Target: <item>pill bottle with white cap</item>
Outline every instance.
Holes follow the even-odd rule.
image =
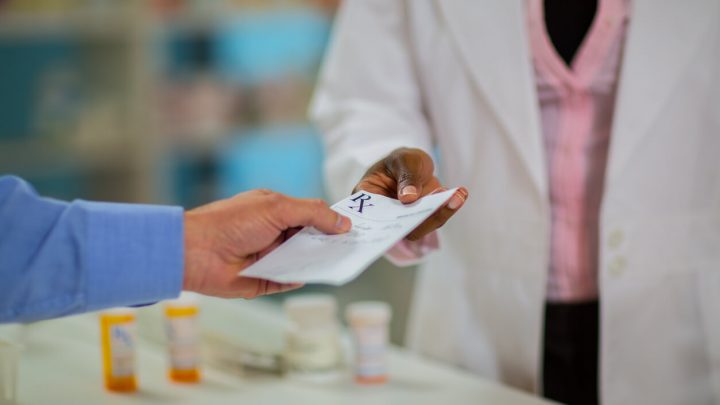
[[[136,334],[135,311],[130,308],[116,308],[100,313],[102,354],[104,367],[104,379],[106,388],[111,391],[122,392],[132,392],[137,390],[136,367],[135,359],[136,351]]]
[[[198,322],[199,306],[197,297],[194,293],[182,292],[179,298],[164,302],[165,327],[168,345],[169,363],[168,377],[173,381],[184,383],[195,383],[201,380],[200,367],[200,338]]]
[[[287,338],[287,357],[290,369],[295,373],[323,373],[337,371],[342,363],[342,353],[340,341],[339,324],[337,317],[337,303],[333,296],[325,294],[304,294],[287,299],[284,304],[285,310],[289,320]]]
[[[355,359],[354,364],[354,374],[356,382],[362,384],[381,384],[386,382],[388,378],[387,359],[387,354],[389,342],[389,324],[391,317],[391,308],[387,303],[375,301],[365,301],[350,304],[346,309],[346,318],[351,330],[354,346]]]

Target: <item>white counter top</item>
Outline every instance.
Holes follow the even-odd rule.
[[[141,339],[137,355],[140,391],[132,395],[109,393],[103,387],[98,318],[95,313],[29,325],[20,367],[19,390],[20,404],[283,404],[397,404],[492,404],[515,405],[550,404],[543,400],[476,377],[456,369],[426,360],[400,349],[393,349],[390,359],[390,382],[381,386],[360,386],[353,383],[348,375],[330,382],[312,383],[297,380],[290,377],[275,377],[267,376],[243,377],[208,367],[203,368],[203,383],[196,385],[183,385],[170,382],[166,376],[166,355],[163,346]]]

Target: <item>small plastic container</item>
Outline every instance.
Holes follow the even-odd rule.
[[[338,370],[342,364],[342,352],[340,343],[339,324],[337,317],[337,304],[334,296],[322,294],[307,294],[286,299],[284,307],[290,321],[287,338],[287,355],[290,371],[296,375],[301,374],[329,374]]]
[[[133,392],[137,390],[136,366],[135,360],[136,354],[136,323],[135,310],[128,308],[118,308],[100,313],[102,354],[104,367],[104,379],[106,388],[111,391],[120,392]]]
[[[350,304],[346,309],[346,319],[350,327],[353,339],[355,359],[354,368],[354,377],[356,382],[362,384],[381,384],[386,382],[388,378],[387,355],[389,340],[389,324],[391,317],[391,307],[383,302],[367,301]]]
[[[198,322],[199,309],[197,296],[193,293],[183,292],[178,299],[166,301],[164,305],[165,327],[168,345],[169,364],[168,377],[173,381],[183,383],[196,383],[201,380],[200,363],[200,336]]]
[[[17,403],[17,389],[18,367],[20,352],[19,347],[11,343],[0,340],[0,404],[7,405],[13,405]]]

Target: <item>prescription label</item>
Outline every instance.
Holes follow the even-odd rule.
[[[194,369],[198,366],[199,360],[199,343],[197,322],[197,318],[193,316],[191,317],[178,317],[170,318],[166,324],[170,355],[171,368],[178,370],[189,370]]]
[[[354,337],[356,341],[355,349],[356,351],[356,357],[355,372],[357,376],[366,377],[381,376],[387,374],[387,350],[388,332],[386,327],[382,326],[368,326],[354,331]]]
[[[136,336],[135,325],[130,322],[125,324],[110,325],[111,366],[111,374],[116,377],[130,376],[134,375],[135,365],[135,354]]]

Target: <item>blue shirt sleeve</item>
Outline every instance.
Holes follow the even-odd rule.
[[[118,306],[141,304],[176,297],[181,290],[183,275],[183,213],[181,208],[133,204],[123,204],[76,201],[69,203],[39,197],[30,185],[15,176],[0,177],[0,323],[33,321]]]

